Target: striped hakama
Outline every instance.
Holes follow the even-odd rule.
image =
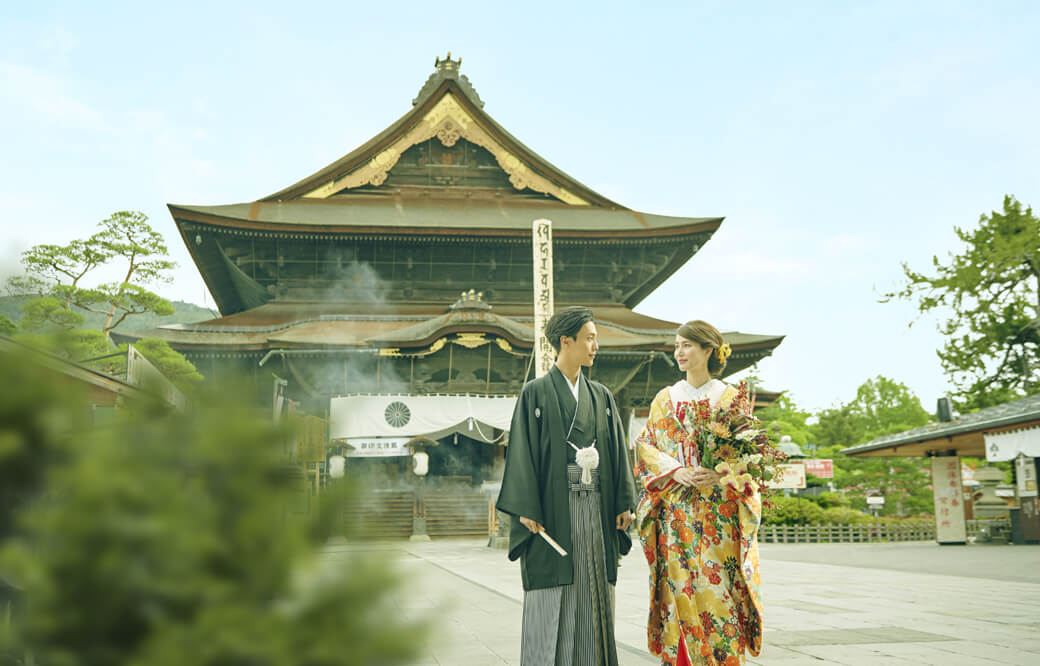
[[[598,469],[593,470],[592,485],[581,484],[581,468],[573,463],[568,465],[569,509],[572,533],[573,584],[527,591],[524,595],[521,655],[521,666],[618,666],[614,633],[614,586],[607,582],[604,537],[602,529]]]

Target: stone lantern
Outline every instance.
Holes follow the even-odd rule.
[[[1006,502],[996,495],[996,487],[1004,481],[1005,475],[1003,471],[993,466],[984,466],[975,471],[975,480],[979,482],[979,488],[981,495],[973,501],[974,519],[987,519],[1008,516],[1008,506]]]

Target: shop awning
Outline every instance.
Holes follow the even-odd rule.
[[[357,438],[404,437],[424,436],[434,440],[456,432],[474,439],[491,443],[504,443],[499,431],[508,431],[517,397],[512,396],[430,395],[419,396],[402,394],[364,394],[331,398],[330,404],[329,431],[330,439],[352,440]]]

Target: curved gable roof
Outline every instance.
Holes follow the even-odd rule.
[[[517,190],[529,189],[543,193],[570,205],[623,210],[627,208],[592,190],[553,165],[522,143],[483,111],[483,103],[465,77],[458,75],[457,69],[443,66],[449,61],[438,61],[438,71],[433,74],[413,103],[413,108],[383,131],[355,150],[302,180],[260,200],[264,202],[281,202],[300,199],[321,199],[365,185],[381,185],[404,151],[419,142],[436,136],[445,146],[452,146],[460,137],[483,147],[493,154]]]

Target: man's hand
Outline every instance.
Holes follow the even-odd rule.
[[[631,510],[627,510],[624,512],[616,516],[616,523],[617,529],[621,531],[626,531],[634,518],[634,515]]]
[[[542,525],[531,519],[524,517],[520,517],[519,519],[523,526],[525,527],[534,534],[544,531],[544,529]]]

